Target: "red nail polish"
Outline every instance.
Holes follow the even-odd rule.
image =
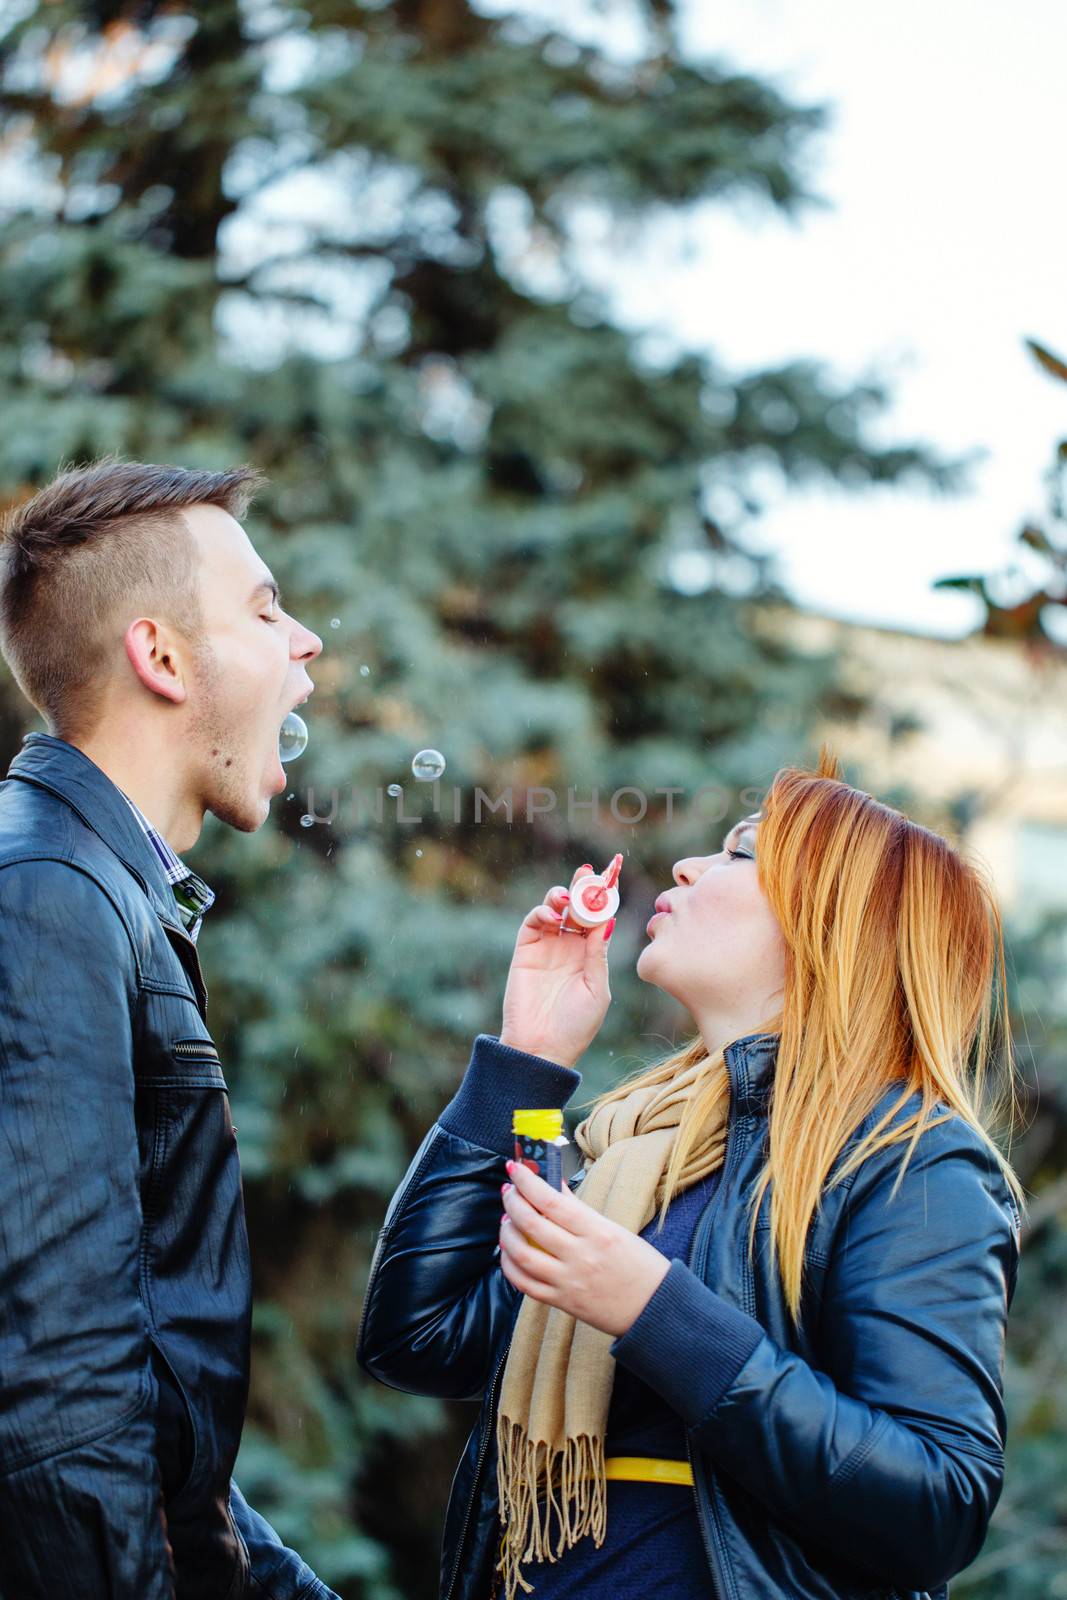
[[[506,1193],[510,1186],[507,1182],[501,1185],[501,1194]]]
[[[606,926],[605,936],[604,934],[605,943],[610,941],[617,920],[613,917]]]
[[[510,1174],[513,1169],[514,1161],[509,1159],[505,1163],[506,1170]]]

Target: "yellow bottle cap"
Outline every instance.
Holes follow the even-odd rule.
[[[513,1131],[515,1135],[552,1142],[563,1133],[563,1110],[551,1109],[516,1109],[513,1114]]]

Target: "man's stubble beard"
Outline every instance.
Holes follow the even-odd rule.
[[[203,799],[205,807],[222,822],[240,831],[255,832],[265,820],[258,814],[258,782],[256,788],[257,800],[250,804],[248,794],[251,784],[246,769],[247,757],[232,714],[227,715],[224,675],[209,643],[199,642],[196,647],[197,707],[191,725],[191,734],[201,758],[205,785]]]

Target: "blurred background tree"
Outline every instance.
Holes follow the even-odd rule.
[[[489,17],[461,0],[70,3],[0,0],[4,200],[0,216],[0,501],[14,503],[66,463],[105,454],[218,467],[252,459],[272,480],[248,527],[282,583],[286,606],[323,634],[308,751],[262,832],[238,838],[209,819],[193,862],[218,892],[200,947],[238,1123],[256,1275],[254,1388],[238,1474],[249,1495],[347,1600],[434,1593],[440,1520],[468,1414],[379,1389],[356,1372],[352,1355],[367,1264],[386,1201],[419,1139],[458,1081],[476,1031],[496,1031],[506,966],[520,915],[578,863],[626,850],[626,904],[613,947],[613,1011],[585,1066],[584,1096],[676,1036],[683,1018],[630,975],[648,908],[680,855],[711,847],[784,761],[811,759],[811,730],[820,711],[863,713],[839,688],[835,659],[800,654],[751,627],[754,610],[782,596],[772,560],[744,542],[768,466],[795,484],[821,474],[856,490],[909,477],[949,490],[961,471],[921,446],[876,448],[870,426],[888,401],[880,384],[841,385],[814,360],[742,373],[621,331],[582,276],[582,218],[610,217],[620,248],[667,213],[710,198],[797,213],[815,202],[805,168],[822,109],[796,106],[754,77],[681,58],[667,0],[648,0],[646,52],[628,63],[510,13]],[[35,720],[6,680],[0,695],[0,737],[8,757]],[[438,786],[412,777],[412,755],[430,745],[448,762]],[[513,806],[473,816],[475,786]],[[1022,1369],[1040,1384],[1042,1354],[1021,1349]],[[1003,1565],[986,1593],[1007,1594]]]
[[[999,573],[951,575],[938,580],[933,587],[968,591],[978,598],[981,608],[981,630],[986,636],[1020,641],[1036,663],[1055,657],[1067,646],[1067,436],[1058,441],[1047,475],[1047,509],[1042,521],[1027,520],[1018,533],[1018,542],[1023,548],[1020,562]],[[1067,362],[1040,342],[1028,338],[1025,345],[1042,371],[1060,384],[1067,384]]]
[[[1012,1156],[1023,1180],[1035,1195],[1023,1233],[1024,1255],[1009,1339],[1006,1384],[1010,1423],[1005,1488],[987,1545],[957,1586],[960,1594],[1030,1600],[1067,1595],[1067,1351],[1063,1335],[1067,1298],[1067,916],[1057,912],[1031,918],[1023,907],[1010,933],[1012,1023],[1027,1091],[1026,1132]],[[1000,572],[948,576],[935,586],[974,592],[982,604],[978,630],[987,636],[1016,642],[1027,654],[1035,680],[1067,655],[1067,436],[1058,442],[1046,477],[1047,505],[1043,518],[1025,520],[1017,538],[1024,551],[1019,562]],[[1067,363],[1042,343],[1025,341],[1040,370],[1060,384],[1067,383]]]

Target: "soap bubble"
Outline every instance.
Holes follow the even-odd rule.
[[[446,762],[444,756],[435,749],[430,748],[419,751],[412,760],[412,771],[417,780],[431,782],[439,779],[445,770]]]
[[[370,675],[370,666],[366,664],[362,664],[359,669],[361,676],[366,677]]]
[[[403,794],[402,785],[395,783],[388,785],[386,792],[389,796],[394,798],[398,798]]]
[[[415,854],[417,858],[422,858],[423,853],[422,849],[416,849]]]
[[[335,617],[329,620],[331,629],[338,629],[341,625],[341,620],[339,617]]]
[[[306,749],[308,741],[308,729],[302,718],[291,710],[282,723],[279,735],[278,752],[280,760],[284,763],[297,759]]]
[[[311,814],[304,814],[300,819],[300,826],[306,828],[314,825],[315,819]]]

